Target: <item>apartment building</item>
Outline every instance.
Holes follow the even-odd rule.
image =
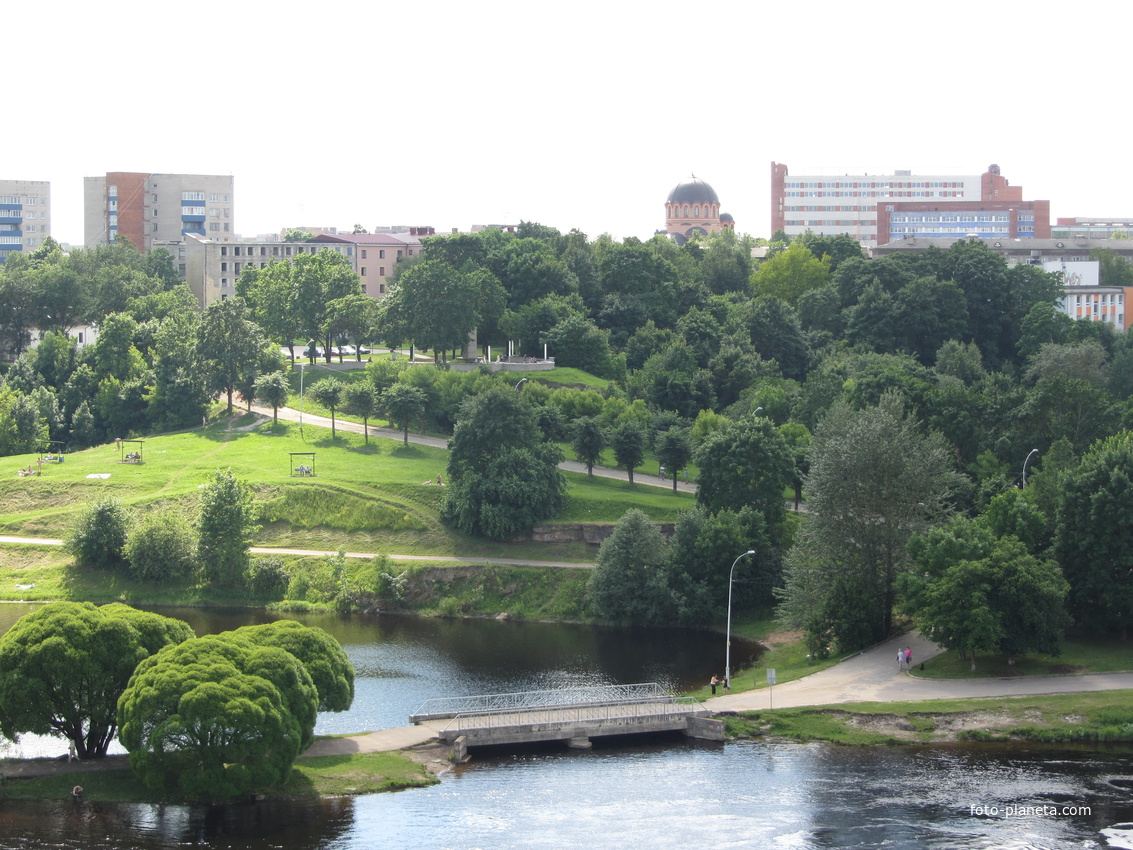
[[[351,246],[354,251],[355,270],[359,276],[363,292],[371,297],[382,298],[387,294],[387,281],[396,263],[403,259],[417,256],[422,248],[421,239],[436,234],[433,227],[409,227],[398,231],[370,233],[356,233],[320,234],[314,237],[313,242],[326,246]]]
[[[4,262],[11,253],[35,250],[51,234],[50,182],[27,180],[0,180],[0,263]]]
[[[120,236],[127,238],[139,251],[147,251],[157,243],[181,242],[191,235],[219,242],[232,242],[236,235],[234,208],[233,176],[218,175],[159,174],[131,172],[110,172],[104,175],[84,178],[84,242],[87,247],[111,244]]]

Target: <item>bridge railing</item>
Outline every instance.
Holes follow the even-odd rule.
[[[713,713],[692,697],[668,697],[664,702],[614,702],[516,710],[500,710],[455,716],[445,728],[446,732],[461,732],[472,729],[480,730],[527,726],[579,724],[601,724],[605,726],[630,725],[652,720],[682,716],[709,716]]]
[[[675,698],[657,683],[640,683],[638,684],[571,687],[560,689],[474,696],[431,699],[422,704],[409,718],[413,723],[429,720],[446,719],[463,715],[492,713],[502,711],[521,711],[540,708],[555,708],[671,700]]]

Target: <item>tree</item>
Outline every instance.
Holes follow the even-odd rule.
[[[951,496],[958,483],[948,446],[937,433],[924,434],[914,415],[906,414],[900,395],[888,390],[877,406],[855,411],[842,401],[832,407],[811,438],[810,471],[807,480],[809,515],[797,543],[788,556],[787,582],[780,611],[795,627],[804,628],[815,638],[831,633],[842,651],[853,651],[890,635],[896,579],[907,563],[906,543],[912,534],[924,531],[951,511]]]
[[[565,479],[557,466],[562,460],[562,452],[554,444],[544,442],[534,407],[508,387],[496,387],[463,403],[449,447],[448,479],[442,517],[465,533],[504,541],[529,532],[536,522],[551,517],[565,501]]]
[[[1127,544],[1126,524],[1133,508],[1133,432],[1123,431],[1095,444],[1083,457],[1077,469],[1062,477],[1062,498],[1057,511],[1054,552],[1070,585],[1069,607],[1076,620],[1089,628],[1101,630],[1116,629],[1125,640],[1133,623],[1133,552]]]
[[[255,382],[255,392],[256,398],[273,408],[273,425],[278,425],[278,409],[286,404],[290,391],[290,386],[285,375],[281,370],[258,376]]]
[[[785,250],[764,261],[751,276],[751,284],[756,295],[778,298],[794,306],[803,293],[822,288],[830,281],[831,266],[829,258],[824,257],[820,259],[813,254],[802,241],[796,240]]]
[[[611,445],[613,449],[616,462],[627,470],[629,484],[633,484],[634,469],[644,461],[647,439],[646,431],[636,419],[627,417],[617,423],[611,436]]]
[[[379,395],[380,406],[386,411],[391,423],[403,430],[403,437],[404,445],[408,446],[408,432],[410,424],[420,419],[425,411],[426,397],[425,392],[418,387],[400,383],[395,383]]]
[[[365,444],[368,445],[368,420],[377,416],[380,409],[379,392],[374,384],[367,382],[356,382],[346,386],[343,403],[343,408],[349,413],[363,418]]]
[[[207,579],[220,586],[235,587],[241,585],[248,564],[249,550],[253,536],[258,529],[254,496],[249,485],[236,477],[230,469],[215,471],[211,481],[202,488],[198,529],[199,533],[198,558]]]
[[[677,483],[679,470],[685,468],[692,457],[692,448],[688,428],[673,427],[657,435],[654,442],[654,453],[661,465],[671,470],[673,483],[673,492],[677,493]]]
[[[167,648],[141,663],[118,703],[122,743],[130,753],[131,768],[151,790],[173,790],[197,800],[221,801],[257,788],[280,784],[288,778],[294,759],[312,739],[319,697],[310,676],[297,658],[281,648],[256,645],[229,635],[197,638]]]
[[[1013,664],[1014,657],[1032,651],[1054,655],[1060,652],[1063,627],[1069,622],[1063,606],[1068,587],[1056,563],[1029,554],[1021,542],[1013,536],[997,537],[970,520],[955,518],[951,524],[910,539],[909,547],[914,569],[900,578],[905,609],[914,617],[922,631],[929,631],[942,646],[970,657],[974,671],[976,650],[1005,654]]]
[[[595,417],[580,417],[571,423],[572,436],[571,441],[571,446],[578,460],[586,465],[588,475],[593,476],[593,467],[600,457],[607,444],[607,436],[600,422]]]
[[[385,338],[390,341],[391,327],[394,335],[410,339],[418,346],[433,349],[439,359],[444,351],[463,347],[484,318],[491,315],[501,315],[506,296],[500,284],[484,269],[464,274],[443,261],[426,260],[407,269],[384,301],[383,325],[386,329]]]
[[[603,619],[637,625],[647,625],[665,622],[671,611],[670,595],[665,583],[664,567],[666,556],[666,545],[658,527],[640,510],[632,509],[623,516],[610,536],[600,546],[595,568],[587,584],[587,594],[595,613]]]
[[[234,391],[240,383],[253,381],[257,373],[260,353],[264,346],[263,335],[258,326],[250,320],[246,306],[239,297],[214,302],[207,307],[198,331],[196,352],[202,369],[207,376],[206,385],[209,391],[215,393],[227,393],[227,413],[232,414]]]
[[[677,610],[677,620],[684,625],[701,625],[719,621],[726,608],[730,569],[737,556],[746,551],[756,550],[759,556],[748,563],[744,573],[737,572],[735,602],[738,607],[768,606],[773,602],[772,589],[778,582],[780,559],[768,537],[764,518],[749,506],[737,511],[727,509],[712,513],[697,505],[694,509],[680,512],[669,550],[666,582]]]
[[[314,233],[297,228],[292,228],[285,231],[282,238],[283,242],[310,242],[314,237]]]
[[[81,759],[104,756],[117,731],[117,703],[138,662],[166,645],[192,638],[192,631],[185,622],[115,604],[97,608],[91,603],[57,602],[44,605],[23,616],[0,640],[0,731],[11,738],[23,733],[54,735],[72,740]]]
[[[318,693],[318,710],[340,712],[349,709],[353,701],[355,671],[346,654],[337,640],[321,628],[307,626],[292,620],[278,620],[271,623],[242,627],[228,633],[259,646],[269,646],[283,649],[295,656],[305,667]]]
[[[556,366],[577,368],[600,377],[615,378],[614,365],[610,353],[608,335],[590,320],[577,314],[572,314],[556,324],[543,335],[542,339],[554,357]]]
[[[117,498],[106,498],[91,503],[80,515],[66,542],[67,551],[75,557],[80,564],[102,570],[113,570],[126,565],[125,548],[132,520],[130,513]]]
[[[696,463],[699,468],[697,502],[713,512],[728,508],[736,510],[749,506],[758,511],[772,529],[782,522],[784,514],[784,490],[795,478],[795,466],[792,455],[783,436],[767,417],[752,416],[726,426],[708,436],[695,452]]]
[[[332,377],[316,382],[311,388],[311,392],[316,401],[330,410],[332,423],[332,440],[335,436],[336,410],[343,402],[345,393],[345,387],[341,381]]]

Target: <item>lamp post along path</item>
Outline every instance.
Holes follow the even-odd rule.
[[[756,554],[754,550],[750,550],[737,557],[733,563],[729,573],[728,605],[727,618],[726,641],[726,659],[724,685],[726,690],[730,688],[730,656],[731,642],[730,638],[731,626],[732,602],[732,584],[735,567],[743,557],[753,556]]]

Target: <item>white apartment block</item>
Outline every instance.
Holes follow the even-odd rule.
[[[0,262],[4,261],[12,252],[34,251],[51,234],[50,213],[50,181],[0,180]]]

